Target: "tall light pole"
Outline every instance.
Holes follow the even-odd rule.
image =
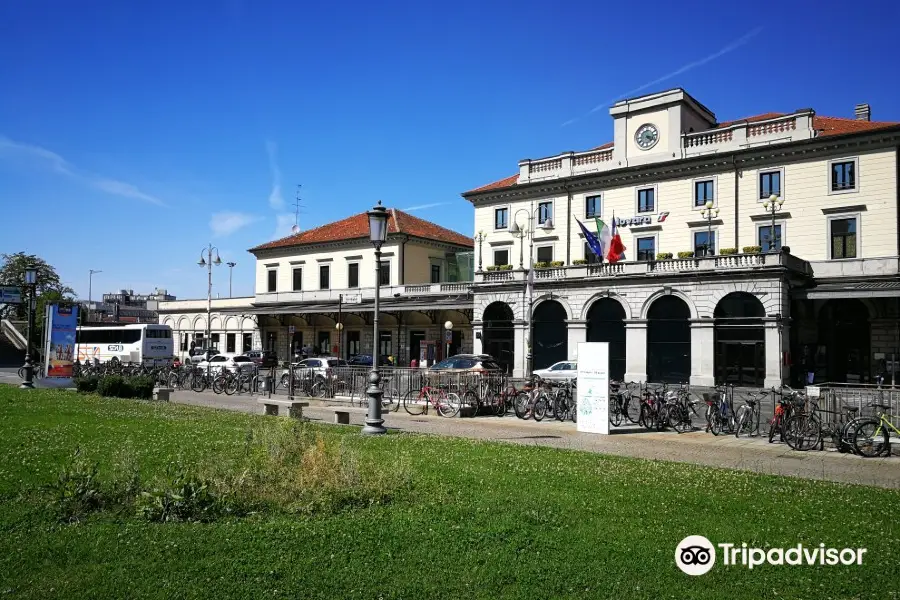
[[[232,276],[233,268],[236,266],[236,262],[231,261],[226,263],[229,268],[229,298],[233,297],[232,296]]]
[[[536,219],[535,210],[540,210],[540,205],[536,209],[533,205],[528,209],[521,208],[515,212],[509,231],[513,236],[520,238],[520,269],[523,269],[523,257],[524,237],[529,237],[529,272],[526,281],[526,285],[528,296],[527,304],[528,308],[527,320],[528,324],[527,349],[526,360],[527,377],[531,378],[533,370],[533,326],[532,322],[534,267],[533,252],[535,227],[534,223]],[[517,219],[519,212],[525,212],[527,216],[527,227],[523,228],[518,225]],[[548,215],[541,227],[545,232],[553,229],[552,215]]]
[[[711,200],[707,200],[705,204],[705,208],[700,212],[703,219],[707,220],[708,224],[708,234],[706,242],[705,255],[710,256],[715,255],[715,245],[712,240],[711,227],[712,220],[718,216],[719,212],[718,208],[713,209],[713,203]]]
[[[25,379],[19,388],[26,389],[34,389],[34,367],[32,353],[32,333],[34,329],[35,295],[37,279],[37,269],[33,266],[28,266],[25,270],[25,282],[29,292],[28,296],[27,325],[26,336],[27,340],[25,362],[24,366],[25,372]]]
[[[102,270],[97,270],[89,269],[89,297],[88,310],[90,311],[92,308],[92,278],[94,274],[102,273]]]
[[[479,243],[479,248],[478,272],[482,272],[483,258],[483,252],[482,248],[483,242],[487,236],[483,231],[479,231],[475,237],[475,240]]]
[[[370,240],[375,249],[375,292],[374,301],[372,371],[369,376],[369,385],[367,389],[368,401],[368,412],[366,420],[366,424],[360,433],[368,435],[382,434],[386,433],[381,416],[381,399],[383,392],[380,387],[380,374],[378,370],[379,360],[379,321],[380,299],[380,274],[381,248],[387,237],[389,214],[380,202],[368,213]]]
[[[450,357],[450,353],[451,339],[452,333],[453,325],[452,321],[448,320],[444,323],[444,327],[446,331],[445,335],[446,349],[445,359]]]
[[[211,311],[212,277],[212,269],[213,265],[220,266],[222,262],[217,248],[210,244],[201,251],[201,257],[197,264],[202,268],[206,267],[208,271],[207,317],[206,324],[205,340],[206,348],[209,348],[211,343]],[[213,260],[213,252],[215,252],[215,257]]]
[[[775,221],[776,215],[783,205],[785,201],[776,194],[772,194],[763,204],[763,206],[771,215],[771,226],[769,240],[769,252],[776,252],[776,245],[778,241],[776,237]]]

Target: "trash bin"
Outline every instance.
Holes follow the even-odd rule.
[[[260,383],[260,391],[264,392],[268,392],[273,390],[273,378],[271,375],[267,375],[262,377]]]

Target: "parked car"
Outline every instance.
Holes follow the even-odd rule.
[[[349,366],[372,366],[372,355],[360,354],[350,357],[349,361],[346,361]],[[379,360],[379,366],[387,366],[389,362],[387,356],[381,356]]]
[[[533,374],[541,379],[553,381],[567,381],[577,378],[577,361],[560,361],[544,369],[533,370]]]
[[[458,354],[445,359],[441,361],[429,368],[429,372],[437,373],[458,372],[495,372],[499,373],[503,371],[501,367],[490,355],[484,354]]]
[[[329,379],[333,377],[333,369],[337,367],[346,365],[348,361],[343,361],[335,357],[320,357],[304,359],[291,365],[296,378],[301,379],[310,379],[314,380]],[[280,380],[282,387],[288,387],[289,383],[289,371],[286,367],[282,372]]]
[[[223,369],[234,372],[251,372],[255,370],[256,364],[248,357],[244,355],[222,354],[217,354],[206,360],[204,360],[197,364],[198,367],[205,370],[208,366],[213,371],[217,372]]]
[[[208,360],[212,357],[220,353],[216,348],[200,348],[198,347],[193,349],[189,353],[190,361],[195,365]]]
[[[255,364],[261,368],[269,368],[278,366],[278,361],[276,352],[269,350],[252,350],[243,354],[251,359]]]

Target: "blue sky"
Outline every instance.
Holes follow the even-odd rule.
[[[35,252],[56,266],[64,280],[86,298],[89,268],[104,270],[94,277],[93,295],[128,287],[145,293],[158,285],[181,297],[205,297],[205,275],[195,264],[208,241],[220,248],[222,260],[234,260],[234,295],[253,292],[253,258],[245,249],[290,232],[297,183],[302,183],[300,226],[305,229],[369,209],[377,200],[471,235],[474,211],[459,193],[515,173],[518,159],[588,148],[612,140],[608,105],[618,98],[682,86],[725,121],[758,113],[812,107],[821,115],[852,117],[855,103],[870,102],[875,120],[900,120],[896,3],[746,3],[598,2],[306,3],[236,0],[77,3],[60,0],[6,0],[0,4],[0,192],[4,218],[0,252]],[[228,295],[228,269],[218,268],[213,292]]]

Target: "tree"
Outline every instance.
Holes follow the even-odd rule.
[[[37,270],[36,294],[38,307],[35,319],[40,332],[42,319],[42,310],[47,304],[62,301],[73,301],[74,290],[62,283],[55,269],[45,261],[37,256],[20,252],[13,254],[0,254],[3,262],[0,272],[0,285],[7,286],[14,286],[22,288],[23,297],[26,293],[25,272],[30,265]],[[27,302],[16,305],[0,305],[0,318],[19,320],[25,320],[27,315]]]

